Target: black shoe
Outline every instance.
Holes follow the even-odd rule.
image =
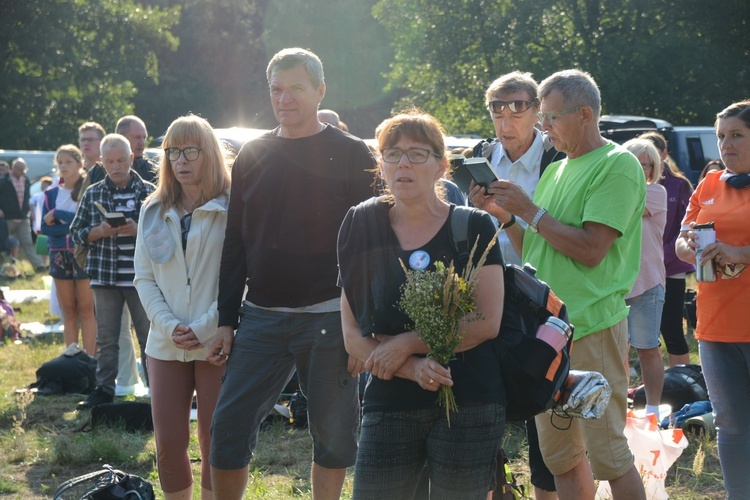
[[[36,273],[41,273],[45,272],[49,270],[49,267],[47,266],[42,265],[42,266],[37,267],[35,270]]]
[[[89,409],[97,405],[105,403],[113,403],[113,396],[107,393],[100,387],[96,387],[91,393],[86,400],[78,403],[77,408],[79,410],[85,409]]]

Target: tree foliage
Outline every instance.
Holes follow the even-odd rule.
[[[179,18],[179,8],[166,9],[146,8],[130,0],[1,0],[0,5],[0,64],[3,77],[0,82],[0,147],[12,149],[53,149],[64,143],[77,142],[77,126],[85,120],[95,120],[111,131],[120,116],[133,112],[133,99],[139,90],[134,82],[147,80],[158,82],[159,74],[158,50],[175,50],[178,41],[170,31]]]
[[[750,4],[745,0],[727,0],[721,3],[690,0],[380,0],[373,10],[375,17],[386,27],[394,47],[395,57],[389,75],[389,86],[408,91],[395,106],[417,105],[436,115],[452,133],[469,132],[492,135],[492,126],[484,105],[484,92],[493,79],[512,70],[530,71],[540,80],[560,69],[577,68],[591,73],[601,87],[604,113],[637,114],[665,119],[677,125],[712,123],[714,114],[733,101],[750,96],[750,39],[747,35],[750,19]]]
[[[179,3],[182,13],[175,31],[180,37],[180,44],[176,51],[163,48],[157,52],[162,68],[159,81],[145,80],[139,85],[140,91],[134,100],[138,114],[147,124],[152,136],[161,135],[175,118],[190,112],[203,116],[215,127],[241,126],[260,126],[271,111],[268,102],[265,72],[266,54],[261,39],[268,0],[142,0],[145,4],[164,7]]]

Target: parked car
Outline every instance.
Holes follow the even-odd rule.
[[[701,171],[709,161],[720,159],[715,130],[712,126],[673,126],[669,122],[654,118],[626,115],[604,115],[600,118],[599,129],[603,136],[616,142],[622,143],[647,131],[658,131],[668,140],[670,155],[680,168],[691,181],[696,184]]]
[[[672,134],[668,138],[670,154],[674,160],[694,185],[698,182],[699,175],[707,163],[712,160],[720,160],[720,154],[714,127],[702,126],[678,126],[673,128]]]
[[[229,128],[216,128],[214,131],[218,138],[229,146],[236,155],[244,143],[261,135],[269,131],[265,129],[238,127],[231,127]],[[152,159],[159,154],[158,152],[164,137],[163,135],[154,139],[147,153]]]
[[[54,161],[55,151],[8,150],[4,150],[0,149],[0,160],[4,160],[10,165],[12,161],[20,157],[24,159],[28,167],[26,175],[31,183],[43,176],[51,176],[57,173],[57,168]]]

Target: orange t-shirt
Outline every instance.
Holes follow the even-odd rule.
[[[718,274],[716,282],[699,282],[697,296],[697,324],[695,332],[695,339],[719,342],[750,342],[750,265],[739,264]],[[692,222],[700,224],[713,221],[715,224],[716,240],[734,246],[750,246],[750,188],[737,189],[720,180],[722,170],[709,173],[697,187],[690,199],[690,203],[683,222],[683,227]]]

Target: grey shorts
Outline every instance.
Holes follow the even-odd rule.
[[[296,369],[301,389],[308,399],[308,423],[313,442],[313,462],[327,468],[344,468],[354,465],[357,451],[357,432],[359,420],[358,380],[347,372],[348,355],[345,351],[339,313],[292,313],[271,311],[243,305],[237,330],[213,418],[211,433],[210,463],[213,467],[224,470],[240,469],[248,465],[257,444],[259,426],[271,410]]]

